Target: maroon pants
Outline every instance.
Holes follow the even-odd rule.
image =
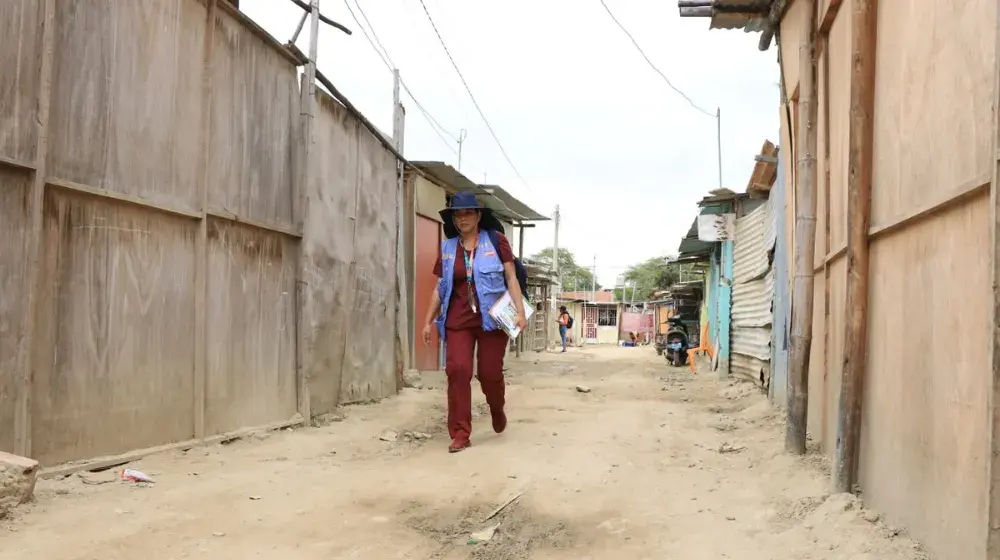
[[[479,382],[492,414],[499,414],[503,412],[505,400],[505,385],[503,375],[503,359],[509,338],[502,329],[488,332],[478,329],[446,330],[446,364],[448,407],[448,426],[450,437],[454,440],[468,440],[471,434],[471,383],[473,375],[473,359],[478,344],[478,359],[477,366]]]

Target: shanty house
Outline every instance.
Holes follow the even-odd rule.
[[[811,337],[807,374],[796,376],[795,359],[788,359],[790,419],[806,411],[808,433],[831,460],[835,490],[860,489],[866,504],[882,512],[889,523],[905,527],[939,560],[982,560],[1000,555],[1000,399],[1000,333],[997,314],[997,143],[997,2],[982,0],[879,1],[875,0],[678,0],[682,16],[709,18],[710,28],[761,31],[761,49],[767,49],[776,37],[782,98],[780,103],[783,195],[789,254],[785,282],[793,282],[790,356],[801,356]],[[790,286],[776,281],[775,293]]]

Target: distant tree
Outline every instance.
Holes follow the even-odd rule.
[[[593,274],[589,269],[579,266],[575,261],[575,257],[568,249],[560,248],[558,260],[559,264],[559,274],[563,291],[589,291],[595,287]],[[551,266],[553,261],[553,248],[549,247],[533,255],[531,259],[541,264]],[[596,289],[601,289],[601,285],[596,282]]]
[[[635,300],[647,300],[655,291],[666,290],[680,281],[682,268],[686,270],[684,276],[687,280],[691,275],[691,265],[679,264],[675,262],[675,257],[668,256],[651,258],[627,269],[624,276],[627,281],[635,283]],[[627,299],[632,300],[632,289],[630,285],[627,294],[623,294],[620,288],[615,289],[616,298],[622,300],[623,296]]]

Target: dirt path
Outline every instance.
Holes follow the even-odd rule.
[[[223,445],[147,458],[132,465],[156,477],[157,485],[146,488],[117,483],[87,484],[81,476],[39,483],[36,503],[18,511],[14,519],[0,522],[0,558],[7,560],[227,559],[266,558],[313,559],[618,559],[911,559],[926,558],[918,547],[858,508],[848,496],[823,497],[827,482],[816,459],[796,460],[781,453],[782,424],[779,416],[751,385],[728,383],[667,368],[651,349],[604,348],[535,356],[511,364],[509,395],[510,428],[500,437],[490,431],[488,413],[475,420],[474,447],[458,455],[447,455],[442,392],[438,389],[412,390],[378,405],[345,408],[343,416],[323,427],[276,433]],[[482,520],[493,508],[521,491],[523,495],[494,519],[502,524],[492,542],[469,545],[469,534],[491,524]],[[397,443],[380,441],[379,436],[391,429],[402,435]],[[432,439],[408,441],[406,431],[429,433]],[[113,479],[113,473],[87,474],[90,483]],[[585,384],[592,392],[577,392],[577,384]],[[424,380],[440,388],[441,380]]]

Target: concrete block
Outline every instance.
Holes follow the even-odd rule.
[[[31,500],[34,490],[39,467],[38,462],[31,459],[3,452],[0,452],[0,518],[7,516],[13,508]]]

